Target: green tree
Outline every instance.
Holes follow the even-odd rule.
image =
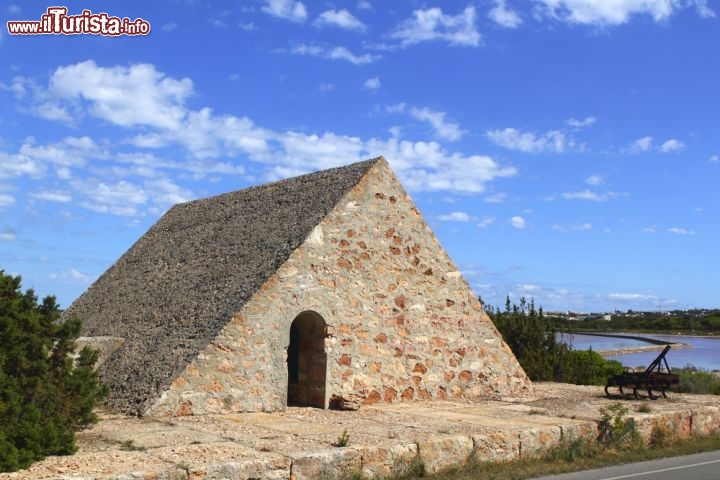
[[[60,312],[54,296],[48,296],[40,304],[32,289],[21,292],[21,277],[7,275],[0,269],[0,472],[24,468],[48,455],[70,454],[76,450],[74,435],[75,430],[96,420],[92,409],[107,393],[107,387],[101,384],[94,366],[98,358],[97,352],[85,347],[75,356],[75,341],[80,334],[81,322],[76,317],[60,322]]]
[[[606,360],[594,351],[574,351],[565,343],[557,341],[557,333],[554,322],[544,316],[542,307],[536,309],[534,301],[527,302],[526,298],[521,298],[519,306],[511,303],[508,295],[505,304],[505,310],[501,311],[497,308],[487,308],[489,315],[530,379],[534,381],[551,381],[580,384],[604,384],[609,375],[621,373],[623,369],[619,362]]]

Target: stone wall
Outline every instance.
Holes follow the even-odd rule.
[[[153,415],[173,415],[280,410],[286,407],[288,380],[287,355],[292,321],[305,311],[320,315],[325,323],[326,382],[325,407],[332,397],[359,396],[365,404],[428,399],[514,396],[530,392],[530,382],[468,286],[384,160],[373,165],[360,182],[337,204],[281,267],[230,320],[228,324],[172,384],[147,413]]]

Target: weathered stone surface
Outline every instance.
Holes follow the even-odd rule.
[[[290,407],[284,412],[186,416],[163,419],[106,416],[97,424],[78,433],[79,453],[66,457],[50,457],[20,472],[0,474],[0,479],[36,480],[61,478],[67,480],[103,479],[120,480],[196,478],[234,480],[262,479],[317,478],[319,472],[343,472],[348,476],[361,472],[368,478],[396,473],[417,460],[432,470],[466,461],[469,455],[483,461],[515,459],[536,453],[561,441],[578,437],[595,438],[602,415],[599,410],[617,401],[605,398],[600,387],[585,387],[557,384],[536,384],[534,397],[505,401],[433,401],[394,403],[379,402],[355,412]],[[629,416],[635,418],[643,435],[660,425],[672,432],[685,432],[688,418],[708,432],[720,429],[720,413],[716,396],[671,394],[671,399],[652,401],[650,413],[638,413],[639,402],[627,402]],[[333,447],[345,431],[348,436],[347,447]]]
[[[215,197],[174,207],[67,311],[82,316],[88,335],[113,335],[127,339],[108,359],[102,370],[113,389],[111,405],[127,412],[161,416],[283,410],[290,398],[326,408],[332,396],[358,395],[366,404],[424,399],[518,396],[530,392],[531,384],[468,286],[383,158]],[[295,345],[289,334],[294,320],[311,316],[325,338]],[[289,365],[296,367],[290,379]]]

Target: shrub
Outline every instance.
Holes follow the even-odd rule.
[[[94,367],[98,357],[97,352],[87,348],[82,349],[74,361],[75,341],[80,334],[81,324],[80,319],[72,318],[64,322],[59,321],[60,312],[54,296],[46,297],[40,305],[32,289],[22,293],[20,276],[8,276],[0,269],[0,472],[21,469],[48,455],[69,454],[75,452],[74,430],[96,420],[93,411],[93,406],[107,394],[107,388],[100,383]]]
[[[714,373],[693,367],[689,365],[683,368],[673,370],[673,372],[679,375],[680,382],[676,390],[679,392],[699,394],[709,394],[720,395],[720,377]]]
[[[634,419],[625,417],[629,410],[621,402],[615,402],[607,406],[599,409],[602,417],[598,439],[599,443],[607,447],[638,446],[641,439],[635,423]]]

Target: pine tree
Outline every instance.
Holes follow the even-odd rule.
[[[0,269],[0,472],[24,468],[48,455],[72,454],[76,449],[74,434],[75,430],[96,420],[92,409],[107,393],[107,387],[102,385],[94,368],[99,355],[87,347],[83,348],[75,359],[75,341],[80,334],[81,322],[76,317],[60,322],[60,310],[53,296],[46,297],[40,305],[33,289],[21,292],[21,278],[10,276]]]

